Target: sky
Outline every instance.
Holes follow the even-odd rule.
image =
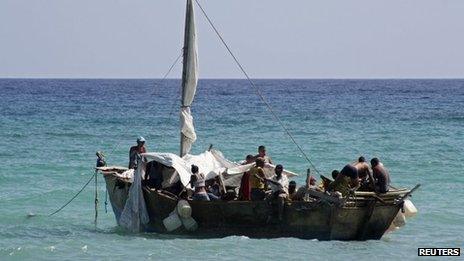
[[[252,78],[464,78],[464,0],[271,0],[199,0],[236,55]],[[184,0],[0,0],[0,78],[162,78],[182,49],[185,4]],[[244,78],[238,69],[207,23],[200,10],[196,8],[200,69],[200,78]],[[180,78],[181,67],[178,63],[168,78]]]

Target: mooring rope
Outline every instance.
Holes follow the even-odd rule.
[[[220,33],[199,2],[195,0],[196,3],[212,28],[224,46],[246,78],[250,84],[255,90],[257,94],[276,120],[277,120],[285,132],[296,146],[301,153],[308,162],[319,175],[321,174],[319,172],[308,156],[304,151],[301,146],[297,143],[295,139],[283,122],[273,109],[260,90],[253,82],[244,68],[238,60],[238,59],[231,50]]]
[[[51,216],[59,212],[72,202],[90,183],[94,178],[93,174],[91,177],[77,193],[69,200],[63,205],[55,211],[52,213],[48,215]]]

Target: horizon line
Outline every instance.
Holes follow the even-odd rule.
[[[250,78],[253,80],[464,80],[464,76],[462,77],[338,77],[340,78],[332,77],[303,77],[285,78],[287,77],[279,78],[272,77],[270,78]],[[32,80],[163,80],[163,78],[141,77],[0,77],[0,80],[19,80],[23,79]],[[231,78],[209,77],[205,77],[197,80],[248,80],[245,78]],[[165,78],[165,80],[181,80],[181,78]]]

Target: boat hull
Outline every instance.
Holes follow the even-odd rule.
[[[181,227],[171,232],[167,231],[163,224],[163,220],[176,208],[177,199],[162,192],[144,187],[143,192],[150,220],[144,228],[145,232],[153,232],[166,234],[187,235],[200,238],[210,238],[230,236],[234,235],[255,238],[265,238],[294,237],[304,239],[333,240],[361,240],[380,239],[387,230],[400,209],[400,205],[394,204],[393,198],[386,199],[382,202],[374,198],[360,198],[349,201],[342,205],[321,201],[311,202],[299,201],[286,203],[282,222],[277,220],[276,206],[264,201],[188,201],[192,209],[192,216],[198,224],[198,229],[192,232]],[[105,176],[109,197],[117,220],[118,220],[127,199],[130,183],[119,183],[117,178],[110,176]]]
[[[276,220],[276,207],[265,201],[252,202],[248,201],[188,201],[192,208],[192,217],[198,222],[198,229],[191,233],[182,227],[172,232],[167,232],[162,222],[176,207],[176,200],[158,191],[148,189],[144,189],[144,196],[146,200],[150,221],[146,228],[150,232],[180,234],[187,234],[199,237],[221,237],[234,235],[245,236],[252,238],[264,238],[293,237],[305,239],[332,240],[357,240],[380,239],[383,235],[400,209],[397,205],[380,203],[374,200],[362,202],[357,206],[339,206],[325,202],[295,202],[287,203],[284,210],[284,216],[282,221]]]

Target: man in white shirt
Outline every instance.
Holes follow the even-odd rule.
[[[277,201],[278,207],[279,220],[282,221],[283,219],[283,213],[285,200],[288,196],[288,191],[289,181],[286,175],[282,175],[283,170],[283,166],[279,164],[280,165],[276,165],[275,170],[275,174],[277,174],[270,179],[267,179],[268,182],[272,191],[272,199],[274,199]]]

